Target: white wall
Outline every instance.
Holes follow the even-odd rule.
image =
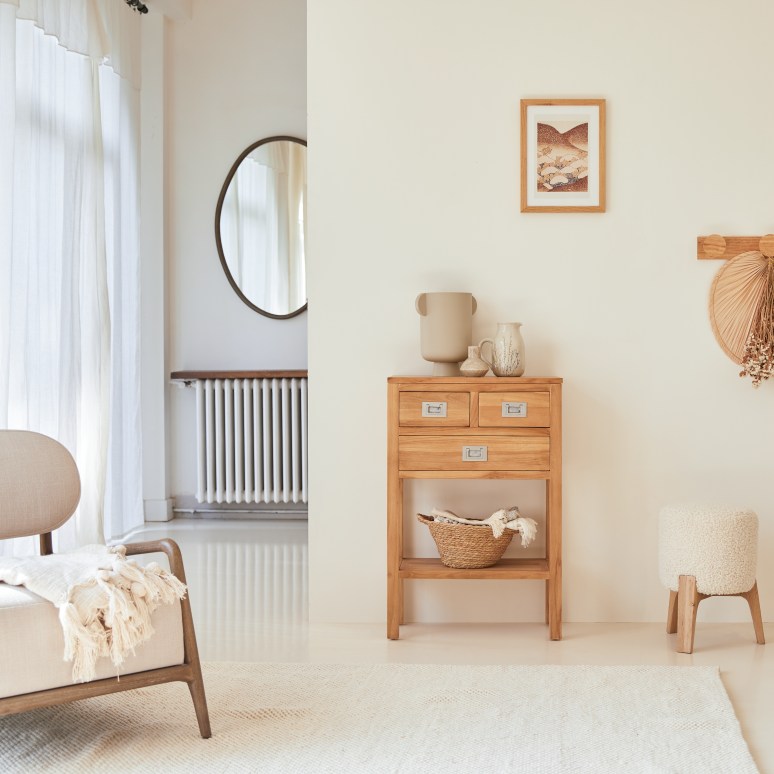
[[[167,25],[167,181],[169,302],[169,370],[258,369],[307,368],[307,313],[280,322],[260,315],[245,305],[231,288],[219,262],[214,235],[214,216],[218,195],[230,167],[244,148],[261,138],[280,134],[306,138],[306,12],[304,0],[221,0],[217,2],[194,0],[192,20]],[[171,490],[174,495],[192,495],[196,484],[193,392],[172,387],[169,395],[171,407]]]
[[[765,618],[774,615],[774,569],[766,559],[774,546],[774,505],[771,470],[774,453],[774,383],[755,391],[715,344],[707,317],[707,291],[719,264],[694,258],[699,234],[760,234],[772,231],[774,154],[769,41],[774,5],[748,0],[734,4],[654,1],[641,9],[612,0],[557,4],[454,0],[370,2],[353,0],[309,0],[308,53],[310,239],[316,260],[309,267],[311,412],[310,613],[316,621],[377,621],[385,619],[385,378],[391,374],[428,374],[431,367],[420,359],[414,297],[424,290],[470,290],[479,300],[473,339],[493,334],[496,321],[521,320],[527,347],[527,374],[565,377],[565,618],[570,621],[663,620],[667,601],[656,574],[656,515],[661,503],[692,499],[748,504],[761,514],[759,579]],[[608,211],[604,214],[521,214],[519,210],[519,98],[540,97],[606,97],[608,110]],[[424,620],[542,620],[541,587],[525,583],[409,582],[409,616]],[[478,493],[427,483],[413,485],[407,511],[436,504],[487,513],[493,505],[536,503],[534,490],[479,487]],[[749,620],[743,600],[715,600],[702,606],[706,618]]]

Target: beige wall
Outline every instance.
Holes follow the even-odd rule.
[[[565,619],[574,621],[663,619],[667,601],[656,574],[656,514],[661,503],[684,500],[722,501],[753,506],[761,514],[761,590],[765,618],[774,616],[774,570],[766,559],[774,547],[774,500],[771,487],[774,446],[774,384],[753,391],[713,340],[706,312],[708,288],[719,264],[695,260],[696,235],[708,233],[754,234],[772,231],[774,154],[769,45],[774,9],[770,3],[653,2],[641,8],[611,0],[553,4],[520,2],[309,0],[308,67],[310,238],[315,257],[309,268],[311,446],[310,575],[311,619],[319,621],[377,621],[385,618],[385,378],[392,373],[425,374],[431,369],[419,356],[415,294],[432,290],[472,290],[479,301],[473,337],[492,335],[496,321],[521,320],[527,348],[527,374],[565,377]],[[519,98],[542,96],[604,96],[608,107],[608,210],[605,215],[519,213]],[[541,620],[540,588],[529,583],[409,583],[409,616],[424,620]],[[539,512],[534,486],[467,489],[425,483],[412,487],[407,510],[442,505],[474,513],[516,501]],[[699,616],[742,621],[748,616],[740,599],[709,603]]]
[[[219,192],[228,171],[242,150],[258,139],[275,135],[290,135],[306,139],[306,13],[304,0],[220,0],[216,2],[194,0],[191,20],[168,24],[166,41],[167,225],[169,368],[174,370],[306,368],[307,362],[307,314],[282,322],[261,316],[244,304],[232,290],[220,265],[214,238],[214,215]],[[171,424],[170,450],[172,495],[193,495],[196,479],[193,391],[170,388]]]

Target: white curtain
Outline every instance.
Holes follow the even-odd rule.
[[[139,418],[138,124],[139,104],[133,46],[139,51],[139,34],[131,11],[116,0],[22,0],[18,3],[0,2],[0,427],[35,430],[56,438],[74,454],[82,478],[82,497],[76,516],[55,534],[55,548],[65,549],[91,542],[103,542],[106,534],[121,532],[126,524],[142,520]],[[31,551],[33,540],[0,542],[0,553]]]
[[[224,253],[232,275],[246,297],[267,312],[281,313],[299,308],[306,302],[305,263],[306,147],[295,142],[281,141],[259,146],[243,160],[229,186],[224,201],[221,218],[221,231]]]

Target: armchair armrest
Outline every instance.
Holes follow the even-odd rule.
[[[126,549],[126,555],[129,556],[153,553],[164,553],[168,558],[171,572],[182,582],[186,584],[186,580],[182,556],[179,546],[175,541],[169,538],[165,538],[158,541],[149,541],[138,543],[130,543],[124,544]]]
[[[190,595],[186,594],[180,601],[182,618],[184,653],[184,662],[189,671],[185,678],[192,696],[202,737],[207,738],[211,736],[210,726],[205,697],[199,656],[190,603]],[[125,544],[127,557],[151,553],[164,553],[168,558],[171,572],[182,582],[187,584],[181,551],[177,543],[173,539],[165,538],[158,541]]]
[[[184,661],[189,673],[184,677],[192,696],[201,735],[206,739],[211,736],[209,713],[207,711],[207,701],[204,695],[204,682],[202,678],[202,671],[191,612],[191,603],[188,593],[180,601],[180,607],[183,617],[183,643]],[[161,540],[151,540],[141,543],[125,543],[127,557],[142,554],[165,554],[169,560],[169,568],[174,576],[183,583],[187,583],[183,566],[183,556],[177,543],[169,537]]]

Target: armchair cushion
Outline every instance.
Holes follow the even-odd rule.
[[[0,698],[49,689],[72,684],[72,664],[63,660],[64,640],[57,610],[52,604],[24,588],[0,583]],[[151,618],[155,632],[149,641],[138,647],[134,656],[128,657],[121,670],[122,675],[184,663],[184,651],[180,603],[176,602],[156,609]],[[95,679],[116,677],[116,669],[108,658],[101,658],[97,664]]]

